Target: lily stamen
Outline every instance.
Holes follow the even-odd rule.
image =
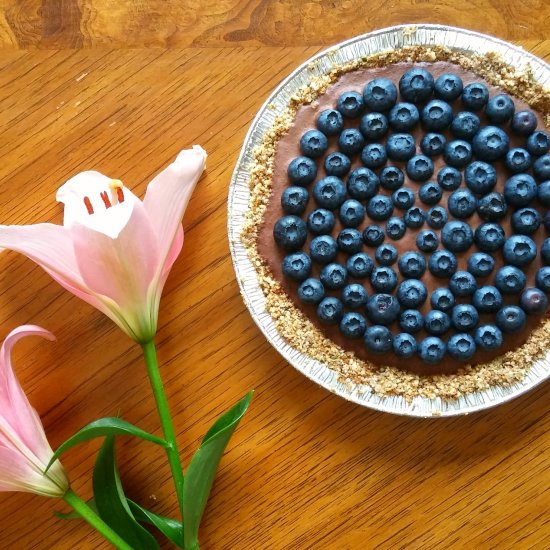
[[[124,196],[122,187],[117,187],[116,190],[118,202],[120,203],[124,202]]]
[[[102,191],[100,194],[100,196],[102,199],[104,203],[106,209],[110,208],[112,205],[110,201],[106,191]]]
[[[94,214],[94,212],[93,207],[89,198],[89,197],[85,196],[83,200],[87,210],[88,214],[90,215]]]

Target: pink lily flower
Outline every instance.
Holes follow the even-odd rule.
[[[37,326],[26,325],[17,328],[8,335],[0,350],[0,491],[24,491],[52,497],[63,497],[69,487],[69,482],[60,462],[56,461],[48,471],[44,473],[49,462],[53,456],[53,452],[47,440],[38,414],[30,404],[13,371],[11,363],[11,351],[14,344],[24,336],[38,335],[50,340],[56,339],[51,333]]]
[[[64,204],[64,221],[62,226],[48,223],[23,226],[0,226],[0,249],[10,249],[25,255],[38,264],[62,286],[107,315],[132,338],[141,344],[151,341],[156,331],[159,305],[162,289],[173,264],[182,249],[183,239],[182,218],[194,188],[205,167],[206,153],[200,146],[181,151],[174,162],[156,176],[149,184],[143,202],[118,180],[114,180],[98,172],[90,171],[79,173],[59,188],[55,199]]]

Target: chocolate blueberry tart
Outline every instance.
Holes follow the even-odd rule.
[[[314,80],[295,98],[265,137],[252,172],[252,200],[243,240],[258,271],[270,312],[283,336],[293,345],[355,381],[370,383],[378,392],[449,396],[519,379],[531,360],[545,349],[550,331],[546,321],[550,281],[550,136],[547,130],[548,94],[526,73],[518,74],[495,56],[467,56],[447,49],[417,47],[381,54],[335,69],[327,76]]]

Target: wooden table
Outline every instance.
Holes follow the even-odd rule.
[[[254,403],[225,454],[204,519],[201,534],[202,549],[550,548],[550,426],[548,384],[504,406],[474,416],[447,420],[411,420],[364,410],[322,390],[286,364],[256,328],[240,298],[229,255],[226,233],[226,201],[230,177],[248,126],[268,94],[294,67],[327,45],[367,31],[399,23],[429,21],[461,26],[498,35],[550,60],[549,20],[550,4],[544,0],[447,0],[429,3],[414,0],[276,1],[73,1],[4,0],[0,9],[0,210],[2,223],[60,222],[62,213],[54,198],[57,187],[76,172],[92,168],[121,179],[141,195],[148,180],[183,148],[199,142],[209,153],[208,168],[185,214],[186,243],[165,288],[157,339],[161,363],[185,464],[213,419],[251,388],[257,389]],[[93,419],[118,413],[149,431],[159,430],[139,348],[99,313],[61,289],[30,261],[11,252],[0,255],[0,337],[18,325],[33,322],[52,330],[59,340],[54,344],[34,338],[22,342],[15,351],[16,371],[43,419],[53,447]],[[0,496],[0,549],[97,549],[109,547],[82,522],[64,522],[51,515],[64,504],[22,493]],[[164,455],[151,445],[128,439],[119,441],[120,466],[127,494],[159,512],[175,515],[177,507]],[[97,441],[72,449],[63,459],[75,490],[87,498]]]

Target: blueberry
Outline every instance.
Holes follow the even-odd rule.
[[[462,221],[450,221],[444,225],[441,234],[442,243],[447,249],[453,252],[463,252],[469,249],[473,243],[474,235],[470,226]]]
[[[473,137],[479,131],[481,124],[479,117],[474,113],[467,111],[463,111],[456,114],[452,121],[450,129],[455,138],[470,141]]]
[[[537,186],[534,179],[528,174],[515,174],[507,180],[504,186],[504,197],[509,204],[515,206],[527,206],[535,197],[537,193]]]
[[[398,189],[403,185],[404,181],[404,175],[401,169],[395,166],[387,166],[381,170],[379,178],[380,180],[380,185],[387,190],[394,191]]]
[[[356,309],[365,306],[367,302],[368,298],[368,294],[364,287],[361,284],[353,283],[345,286],[342,292],[342,301],[344,305],[352,309]]]
[[[335,136],[339,134],[344,127],[344,121],[342,115],[339,111],[332,109],[328,109],[321,112],[317,119],[317,128],[323,133],[327,136]]]
[[[416,106],[410,103],[399,103],[392,107],[389,113],[389,123],[392,128],[397,131],[406,131],[412,129],[419,121],[420,115]]]
[[[460,218],[462,219],[470,217],[475,211],[477,206],[477,201],[474,195],[468,189],[460,189],[455,191],[449,196],[448,203],[448,211],[456,218]]]
[[[435,89],[435,95],[440,98],[447,101],[453,101],[459,97],[463,90],[463,83],[459,76],[451,73],[446,73],[441,75],[436,79],[434,87]]]
[[[354,255],[348,258],[346,265],[347,270],[350,276],[357,278],[364,278],[370,275],[374,266],[373,262],[369,255],[361,252]]]
[[[537,288],[528,288],[522,292],[520,300],[520,305],[527,314],[541,314],[545,313],[548,307],[548,299],[544,292],[543,292]]]
[[[360,338],[364,335],[366,328],[366,322],[364,317],[360,314],[356,312],[349,312],[344,314],[340,323],[340,330],[344,336],[351,339],[355,339]]]
[[[528,207],[518,209],[512,216],[512,227],[515,233],[527,235],[531,235],[537,231],[542,221],[541,217],[537,210]]]
[[[441,287],[432,292],[430,301],[432,308],[446,312],[451,310],[455,304],[455,295],[447,288]]]
[[[385,325],[393,323],[398,317],[400,313],[400,307],[396,298],[389,294],[375,294],[367,301],[366,311],[368,318],[374,323],[383,324]]]
[[[550,179],[539,184],[537,188],[537,197],[539,201],[543,206],[550,207]]]
[[[397,284],[397,275],[394,270],[390,267],[386,266],[382,266],[374,268],[371,274],[371,283],[374,289],[378,292],[386,293],[392,291],[396,288]]]
[[[526,323],[526,314],[520,307],[512,305],[508,305],[499,310],[496,315],[496,325],[505,333],[514,333],[520,331]]]
[[[363,222],[365,215],[365,207],[361,203],[354,199],[347,199],[340,207],[339,213],[340,219],[343,225],[349,227],[357,227]]]
[[[426,218],[428,225],[434,229],[439,229],[443,227],[447,221],[448,217],[446,210],[440,206],[435,206],[428,210]]]
[[[421,227],[424,223],[426,216],[424,212],[421,208],[417,207],[412,207],[406,211],[404,217],[404,221],[407,227],[413,228],[417,228]]]
[[[413,309],[403,311],[400,317],[399,321],[399,325],[402,330],[407,333],[416,333],[423,329],[424,324],[424,320],[422,315],[417,309]]]
[[[446,352],[446,344],[438,337],[434,336],[430,336],[421,341],[418,348],[418,352],[421,359],[428,364],[437,364],[442,360]]]
[[[544,217],[543,219],[543,223],[545,228],[547,232],[550,232],[550,212],[547,212]]]
[[[406,170],[407,174],[412,181],[421,182],[428,180],[433,175],[434,169],[433,163],[431,159],[424,155],[416,155],[407,161]]]
[[[437,249],[439,240],[437,235],[434,231],[430,230],[423,230],[418,233],[416,240],[416,244],[419,250],[423,252],[432,252]]]
[[[445,146],[446,142],[446,138],[442,134],[436,133],[428,133],[423,136],[420,145],[421,149],[424,154],[429,157],[436,156],[443,153]]]
[[[503,256],[505,261],[509,264],[520,267],[528,264],[534,260],[537,254],[537,247],[532,239],[524,235],[513,235],[507,239],[503,247]]]
[[[540,254],[544,264],[549,266],[550,262],[550,238],[546,238],[543,243]]]
[[[515,173],[519,173],[527,171],[531,167],[532,161],[531,156],[527,150],[520,148],[513,148],[508,151],[505,158],[505,164],[509,171]]]
[[[387,154],[384,145],[377,143],[367,144],[362,150],[361,155],[361,159],[364,165],[369,168],[377,168],[382,166],[386,164],[387,158]]]
[[[367,328],[364,338],[364,342],[369,351],[376,353],[382,353],[390,351],[392,348],[392,336],[391,332],[387,327],[375,325]]]
[[[405,161],[411,158],[415,154],[416,148],[415,140],[410,134],[402,133],[396,133],[389,136],[386,142],[386,148],[388,157],[395,161]]]
[[[453,191],[459,188],[462,179],[462,175],[460,171],[452,167],[446,166],[439,171],[437,176],[437,180],[442,189],[449,191]]]
[[[521,270],[514,266],[507,265],[498,269],[495,278],[495,286],[504,294],[516,294],[520,292],[525,288],[527,280],[526,276]]]
[[[465,361],[471,358],[474,354],[476,350],[476,345],[474,339],[471,335],[464,333],[459,333],[451,336],[447,343],[447,350],[449,355],[453,358],[460,361]]]
[[[304,187],[296,186],[290,186],[284,190],[281,196],[281,205],[285,214],[293,214],[297,215],[301,214],[305,211],[309,197],[309,193]]]
[[[326,136],[321,132],[317,130],[310,130],[303,134],[300,140],[300,149],[305,156],[312,158],[317,158],[322,156],[328,148],[328,141]]]
[[[304,281],[299,285],[298,290],[298,296],[302,302],[310,304],[317,304],[323,299],[325,295],[325,291],[322,283],[318,280],[313,278],[309,278]]]
[[[512,130],[518,135],[523,136],[528,136],[533,133],[537,126],[538,121],[534,113],[530,111],[520,111],[515,113],[512,119],[511,126]]]
[[[321,235],[312,239],[310,243],[310,256],[312,260],[320,264],[328,264],[336,258],[338,247],[337,243],[333,237],[329,235]]]
[[[458,304],[452,310],[451,317],[452,323],[456,330],[463,331],[468,331],[475,328],[479,321],[479,313],[473,305],[469,304]]]
[[[496,184],[497,178],[496,169],[491,165],[482,161],[474,161],[466,167],[465,174],[465,183],[472,192],[484,195],[490,192]]]
[[[477,208],[478,216],[485,221],[498,221],[504,218],[508,210],[508,207],[504,195],[498,192],[492,192],[482,197],[478,201]]]
[[[345,118],[356,118],[360,116],[364,109],[364,101],[361,93],[354,91],[346,91],[339,96],[336,108]]]
[[[421,110],[421,120],[426,129],[433,131],[439,131],[448,128],[453,118],[453,112],[451,107],[447,102],[437,99],[428,102]]]
[[[397,261],[398,255],[397,250],[394,245],[388,244],[382,244],[375,250],[375,258],[379,265],[387,266],[392,265]]]
[[[302,252],[297,252],[288,255],[284,258],[282,266],[282,271],[285,277],[297,281],[302,281],[308,278],[311,272],[312,264],[310,257],[306,254]]]
[[[379,221],[387,220],[392,215],[393,211],[393,205],[390,198],[385,195],[377,195],[370,199],[367,205],[367,214],[372,220]]]
[[[316,183],[313,188],[313,195],[317,203],[320,207],[332,210],[336,209],[344,202],[346,195],[346,188],[342,180],[334,176],[327,176]]]
[[[534,156],[540,156],[547,153],[550,149],[550,136],[547,132],[543,131],[536,131],[528,137],[526,145],[527,150]]]
[[[378,111],[385,112],[395,105],[397,98],[397,89],[394,83],[390,80],[386,78],[378,78],[371,81],[365,86],[363,94],[365,106],[372,111]]]
[[[426,261],[423,255],[417,252],[409,251],[401,255],[398,262],[399,271],[404,277],[408,278],[419,279],[425,273],[426,267]]]
[[[396,335],[393,339],[393,350],[397,357],[402,358],[409,358],[415,355],[417,350],[417,346],[416,339],[411,335],[407,333],[401,333]]]
[[[445,334],[449,330],[451,323],[450,319],[448,315],[442,311],[438,310],[431,310],[426,314],[425,319],[425,329],[429,334],[439,336]]]
[[[550,292],[550,267],[541,267],[536,274],[535,282],[537,287],[547,293]]]
[[[322,268],[320,275],[320,279],[324,287],[331,290],[339,289],[344,287],[347,281],[347,271],[344,266],[336,263],[330,263]]]
[[[389,125],[387,117],[381,113],[375,112],[370,112],[362,117],[359,128],[365,139],[372,140],[376,140],[381,138],[387,133]]]
[[[343,313],[343,306],[340,300],[336,298],[332,297],[325,297],[319,304],[317,308],[317,315],[321,321],[327,324],[334,324],[338,323],[342,317]]]
[[[360,131],[354,128],[345,128],[340,134],[338,139],[338,143],[340,150],[344,153],[348,155],[354,155],[360,152],[363,148],[365,144],[365,141]]]
[[[507,94],[501,94],[494,96],[487,102],[486,113],[491,122],[498,124],[506,122],[512,118],[515,108],[513,100]]]
[[[302,156],[293,159],[289,164],[287,172],[289,178],[293,184],[304,186],[314,181],[317,175],[317,164],[310,158]]]
[[[362,235],[364,243],[368,246],[374,247],[379,245],[383,242],[385,237],[384,232],[380,226],[376,225],[368,225],[364,230]]]
[[[433,275],[440,278],[449,278],[457,271],[457,261],[455,256],[452,252],[445,250],[438,250],[433,253],[428,262],[428,268]]]
[[[477,285],[476,281],[473,275],[466,271],[458,271],[454,273],[449,282],[449,288],[455,296],[459,297],[463,297],[471,295],[476,291]]]
[[[402,98],[413,103],[419,103],[427,101],[431,96],[434,90],[434,80],[432,75],[427,71],[421,68],[416,67],[405,72],[400,79],[399,84],[399,90]]]
[[[338,234],[337,240],[338,248],[343,252],[349,254],[355,254],[361,251],[362,247],[362,242],[361,233],[357,229],[351,228],[345,228]]]
[[[395,217],[391,217],[386,223],[386,233],[390,239],[394,240],[398,240],[402,238],[406,231],[406,226],[404,222],[401,218]]]
[[[417,279],[407,279],[399,284],[397,292],[397,298],[402,306],[408,308],[417,308],[425,302],[427,297],[427,289],[423,282]]]
[[[484,126],[474,137],[472,143],[473,151],[477,158],[484,161],[493,161],[505,156],[509,149],[509,140],[508,136],[501,128],[493,126]]]
[[[379,178],[370,168],[361,167],[353,170],[350,174],[347,181],[347,190],[350,197],[362,201],[367,200],[375,196],[379,188]]]
[[[335,219],[334,215],[331,211],[324,209],[315,209],[308,215],[307,226],[310,232],[317,235],[330,233],[334,227],[335,223]]]
[[[538,180],[543,181],[550,179],[550,154],[546,154],[541,156],[534,162],[533,167],[533,172],[535,176]]]
[[[486,253],[482,252],[477,252],[469,256],[467,266],[470,273],[476,277],[485,277],[489,275],[494,268],[495,264],[494,258],[490,255]]]
[[[302,219],[294,215],[287,215],[278,219],[274,226],[273,234],[276,242],[279,247],[286,251],[292,252],[300,249],[305,244],[307,236],[307,230],[306,225]]]
[[[474,241],[479,249],[485,252],[493,252],[503,247],[506,239],[504,231],[500,225],[490,222],[479,225],[474,232]]]
[[[503,299],[499,290],[493,286],[487,285],[481,287],[475,291],[472,302],[480,313],[493,313],[498,311],[502,307]]]
[[[480,348],[487,351],[498,349],[502,344],[503,339],[501,330],[493,324],[485,324],[480,326],[476,329],[474,337],[476,345]]]
[[[444,154],[444,161],[450,166],[457,168],[463,168],[471,161],[472,155],[472,148],[470,144],[463,140],[454,140],[446,143]]]
[[[348,173],[350,169],[351,165],[351,161],[347,155],[337,151],[333,152],[326,156],[324,163],[325,171],[327,175],[338,176],[342,176]]]
[[[464,87],[462,95],[462,102],[467,109],[475,111],[482,109],[487,103],[489,99],[489,93],[487,88],[484,84],[477,82],[468,84]]]
[[[421,186],[419,193],[419,197],[424,204],[431,205],[437,204],[440,200],[443,192],[441,188],[437,183],[433,182],[428,182]]]
[[[402,188],[395,191],[392,195],[392,201],[395,207],[399,209],[406,210],[412,206],[415,201],[415,197],[413,192],[409,189],[405,188]]]

